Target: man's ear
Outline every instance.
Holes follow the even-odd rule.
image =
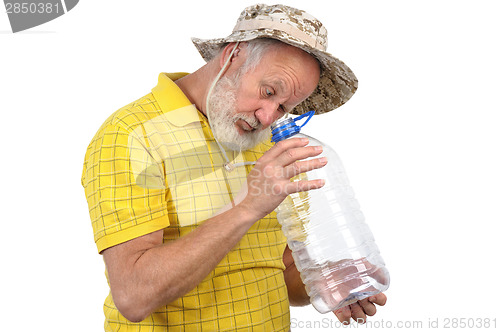
[[[220,63],[220,68],[222,68],[230,56],[231,56],[230,62],[233,62],[239,59],[241,48],[243,43],[239,43],[237,47],[235,42],[232,42],[227,45],[223,50],[219,61]],[[233,53],[233,50],[236,45],[236,48]]]

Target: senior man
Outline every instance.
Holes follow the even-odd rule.
[[[86,152],[82,181],[87,198],[97,248],[104,258],[110,292],[104,303],[105,331],[130,330],[229,331],[244,330],[267,331],[288,331],[290,327],[289,305],[307,305],[309,300],[273,211],[288,194],[320,188],[325,182],[321,179],[291,182],[293,176],[325,165],[327,161],[317,157],[321,152],[321,148],[308,146],[306,140],[296,138],[288,139],[273,146],[270,142],[270,124],[289,113],[300,114],[313,109],[318,113],[327,112],[345,103],[357,89],[356,77],[346,65],[326,52],[326,30],[318,20],[303,11],[281,5],[254,5],[242,12],[231,35],[226,38],[207,40],[193,38],[193,42],[207,63],[194,73],[160,74],[158,85],[147,95],[112,114],[95,135]],[[383,293],[339,310],[336,315],[342,322],[375,314],[375,304],[383,305],[387,299]]]

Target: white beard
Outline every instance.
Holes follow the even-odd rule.
[[[238,83],[224,76],[217,82],[209,99],[210,110],[207,110],[207,116],[213,133],[218,142],[230,150],[235,151],[242,151],[247,150],[268,139],[271,133],[270,128],[262,129],[262,125],[255,117],[241,114],[235,114],[236,110],[236,95]],[[239,133],[235,123],[241,119],[257,130],[251,131],[246,131],[242,134]]]

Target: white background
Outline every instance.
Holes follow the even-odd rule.
[[[329,31],[329,51],[350,65],[360,81],[358,93],[344,106],[309,123],[306,132],[333,146],[342,158],[359,201],[391,273],[392,281],[386,307],[370,320],[375,325],[420,321],[424,327],[438,318],[441,328],[446,318],[496,318],[499,327],[498,300],[498,234],[500,191],[499,121],[500,53],[498,46],[500,30],[499,9],[495,1],[395,1],[311,0],[281,2],[306,10],[324,22]],[[101,331],[103,323],[102,305],[107,292],[103,262],[95,247],[84,193],[80,180],[84,154],[88,143],[103,121],[117,109],[151,91],[159,72],[194,71],[204,63],[189,40],[193,36],[204,38],[228,36],[241,10],[254,1],[97,1],[83,0],[69,13],[53,21],[22,33],[11,34],[6,13],[0,12],[1,226],[1,321],[16,323],[15,331],[29,331],[38,326],[46,326],[52,331]],[[333,314],[321,315],[311,307],[291,309],[297,331],[333,330],[324,324],[323,318],[334,319]],[[307,324],[321,324],[322,328],[308,329]]]

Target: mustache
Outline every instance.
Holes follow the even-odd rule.
[[[234,121],[235,122],[238,120],[243,120],[249,124],[253,129],[260,129],[262,128],[262,124],[257,118],[250,116],[243,115],[239,114],[240,115],[235,116]]]

